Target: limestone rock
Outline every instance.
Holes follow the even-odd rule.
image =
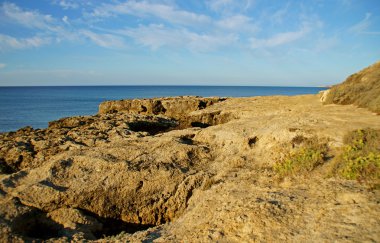
[[[132,137],[140,137],[168,130],[178,126],[178,123],[173,119],[162,117],[127,114],[121,113],[99,115],[83,117],[70,117],[50,122],[47,129],[34,129],[29,127],[13,132],[0,134],[0,168],[5,173],[15,172],[21,169],[28,168],[35,168],[41,165],[52,156],[68,150],[73,150],[99,146],[121,139]]]
[[[326,177],[322,172],[329,163],[308,174],[280,181],[272,168],[283,152],[293,151],[307,138],[322,138],[326,140],[331,151],[339,150],[348,131],[368,127],[380,130],[380,118],[369,111],[352,106],[322,105],[317,94],[291,97],[282,96],[222,99],[193,97],[109,102],[101,105],[101,112],[96,116],[65,118],[51,123],[47,129],[24,128],[14,132],[0,134],[0,241],[8,242],[37,241],[60,242],[96,240],[100,242],[215,242],[253,242],[362,241],[375,242],[380,241],[380,220],[379,191],[370,191],[360,182]]]
[[[175,119],[180,120],[187,116],[191,112],[204,109],[214,104],[226,100],[218,97],[205,98],[201,97],[186,96],[181,97],[156,98],[150,99],[136,99],[128,100],[112,101],[108,101],[104,102],[99,105],[99,114],[112,113],[114,112],[127,111],[132,114],[157,115],[161,114]]]

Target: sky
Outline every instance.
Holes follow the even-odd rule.
[[[380,60],[380,0],[181,0],[110,0],[106,1],[94,0],[20,0],[20,1],[0,1],[0,86],[106,85],[240,85],[281,86],[324,86],[341,82],[349,75]]]

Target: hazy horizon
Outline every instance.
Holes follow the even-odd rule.
[[[380,4],[378,0],[299,0],[280,1],[270,0],[214,0],[198,1],[152,0],[137,1],[115,0],[104,1],[42,0],[38,1],[0,1],[0,86],[77,86],[160,85],[245,86],[317,87],[332,85],[341,82],[348,76],[380,60]]]
[[[16,87],[14,88],[21,87],[129,87],[127,86],[136,87],[142,87],[147,86],[152,87],[156,86],[159,87],[163,86],[164,88],[165,86],[172,87],[187,87],[185,86],[192,87],[279,87],[308,88],[319,87],[323,88],[326,87],[326,88],[330,86],[331,85],[321,86],[296,86],[274,85],[215,85],[201,84],[197,85],[183,84],[177,84],[179,85],[173,84],[168,85],[164,84],[144,84],[140,85],[128,84],[114,84],[116,85],[111,84],[107,85],[101,84],[96,84],[94,85],[6,85],[0,86],[0,87],[5,88],[10,87],[8,88]]]

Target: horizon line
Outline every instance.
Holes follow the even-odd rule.
[[[6,86],[0,85],[0,88],[23,88],[31,87],[29,88],[36,87],[155,87],[153,86],[160,87],[278,87],[311,88],[329,88],[334,85],[328,85],[308,86],[294,86],[272,85],[174,85],[170,84],[166,85],[166,84],[161,85],[157,84],[144,84],[140,85],[134,84],[123,84],[117,85],[119,84],[111,85],[99,85],[93,84],[95,85],[4,85]]]

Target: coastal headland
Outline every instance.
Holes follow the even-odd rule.
[[[47,129],[24,128],[17,131],[0,134],[0,242],[17,242],[39,240],[50,242],[81,241],[90,240],[105,242],[119,241],[124,242],[325,242],[380,242],[380,123],[379,108],[380,62],[321,94],[312,95],[230,98],[176,97],[111,101],[100,104],[98,114],[93,116],[71,117],[50,122]],[[353,89],[359,85],[366,88]]]

